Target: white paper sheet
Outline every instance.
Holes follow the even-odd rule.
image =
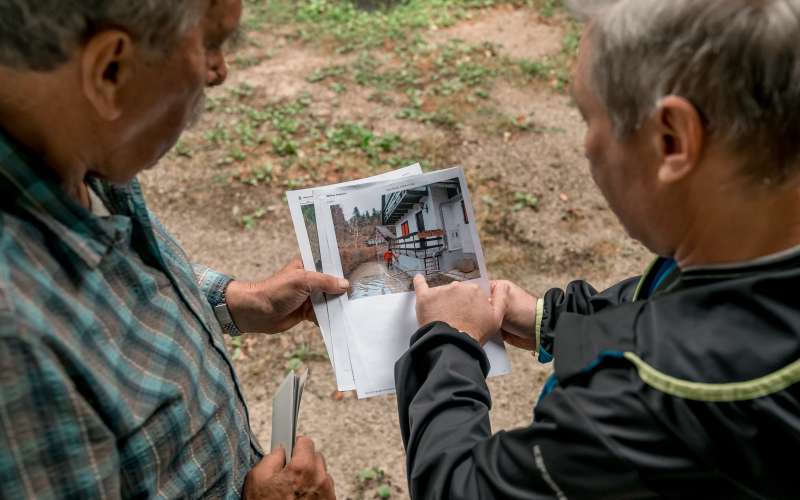
[[[314,191],[320,241],[327,241],[321,249],[324,272],[344,277],[331,206],[337,206],[341,226],[345,214],[354,213],[348,224],[352,225],[356,213],[374,213],[379,199],[382,215],[391,205],[394,192],[397,207],[411,207],[406,212],[415,211],[416,220],[406,214],[406,221],[394,228],[396,237],[404,239],[402,254],[397,256],[397,268],[368,262],[362,264],[383,273],[383,282],[372,280],[366,284],[351,280],[351,286],[355,287],[349,299],[347,295],[328,299],[333,356],[349,356],[354,384],[360,398],[394,392],[394,363],[408,348],[410,337],[419,326],[416,321],[414,293],[403,290],[412,275],[426,270],[428,260],[416,258],[421,255],[441,254],[437,259],[438,267],[451,277],[459,272],[453,265],[457,256],[476,260],[478,275],[461,273],[461,280],[477,282],[489,292],[489,282],[484,257],[474,222],[475,218],[462,168],[457,168],[398,180],[382,182],[358,189],[339,189]],[[511,368],[501,339],[495,338],[484,347],[491,365],[490,376],[509,373]],[[428,224],[418,235],[425,235],[425,243],[406,243],[414,235],[404,236],[414,221],[416,226]]]
[[[305,189],[301,190],[289,191],[286,194],[293,223],[300,250],[301,257],[306,270],[313,271],[321,271],[321,257],[313,251],[303,212],[314,206],[314,189]],[[328,306],[323,294],[316,294],[311,298],[327,353],[336,374],[338,389],[342,391],[353,390],[354,386],[350,366],[349,356],[346,356],[346,350],[337,349],[341,357],[337,361],[332,342]],[[418,163],[404,168],[372,177],[324,187],[316,188],[318,191],[328,189],[343,189],[349,186],[363,185],[378,181],[405,177],[422,173],[421,167]],[[337,371],[337,363],[340,367]]]

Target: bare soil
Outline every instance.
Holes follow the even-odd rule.
[[[312,107],[324,114],[360,121],[379,133],[392,132],[427,141],[418,158],[430,170],[461,164],[467,170],[491,278],[511,278],[537,295],[575,279],[589,279],[598,289],[641,272],[649,258],[641,246],[627,237],[590,178],[582,152],[584,127],[568,96],[540,82],[498,78],[486,104],[496,112],[530,120],[532,129],[488,130],[480,118],[467,119],[455,130],[395,118],[396,104],[369,101],[370,90],[354,86],[341,96],[324,86],[311,84],[306,78],[316,70],[350,59],[279,33],[261,33],[261,49],[245,48],[245,56],[268,49],[270,55],[248,69],[233,70],[228,88],[245,82],[268,103],[296,97],[306,91],[313,95]],[[151,207],[184,246],[193,259],[245,280],[267,277],[298,252],[281,186],[247,188],[231,180],[231,167],[214,164],[219,154],[210,146],[187,157],[172,154],[141,178]],[[325,456],[340,498],[373,498],[375,493],[358,473],[369,466],[384,470],[394,498],[406,498],[405,459],[398,427],[396,398],[385,396],[358,402],[352,394],[338,394],[329,363],[322,356],[308,355],[301,360],[311,373],[302,402],[299,432],[312,437]],[[300,344],[309,344],[312,354],[325,352],[322,341],[314,325],[303,325],[279,336],[246,336],[236,365],[249,402],[251,425],[266,448],[270,439],[271,398],[286,369],[288,359]],[[500,8],[476,11],[472,18],[448,29],[435,29],[426,34],[431,43],[443,43],[455,37],[477,44],[488,42],[501,46],[501,56],[531,58],[559,51],[563,34],[558,24],[527,9]],[[529,425],[537,396],[551,368],[537,363],[529,353],[509,348],[514,373],[488,381],[493,395],[492,423],[494,431]],[[217,120],[208,114],[183,140],[197,145]],[[259,206],[264,212],[250,231],[240,224],[241,215]],[[514,192],[533,195],[537,200],[512,209]],[[211,97],[223,95],[226,89],[212,91]],[[339,179],[324,177],[322,183]]]

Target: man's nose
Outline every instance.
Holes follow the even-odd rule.
[[[221,54],[209,68],[208,72],[207,85],[210,87],[221,85],[226,80],[228,73],[228,69],[224,58]]]

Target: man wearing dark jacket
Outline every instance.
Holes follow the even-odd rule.
[[[509,282],[493,282],[491,298],[470,283],[429,289],[422,277],[416,277],[420,329],[412,338],[410,350],[396,364],[396,378],[401,428],[407,450],[410,491],[414,498],[782,498],[798,496],[790,453],[800,448],[800,216],[800,0],[621,0],[590,3],[592,19],[582,41],[573,95],[587,126],[585,146],[593,178],[628,232],[660,256],[644,274],[599,293],[583,281],[550,291],[537,299]],[[490,366],[480,345],[500,329],[508,343],[534,351],[540,362],[554,361],[554,373],[545,386],[529,426],[492,435],[488,414],[492,402],[484,378]]]

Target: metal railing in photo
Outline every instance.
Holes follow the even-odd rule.
[[[413,233],[390,241],[390,249],[396,254],[423,260],[425,274],[429,275],[439,271],[440,269],[439,257],[445,248],[444,232],[440,230]]]

